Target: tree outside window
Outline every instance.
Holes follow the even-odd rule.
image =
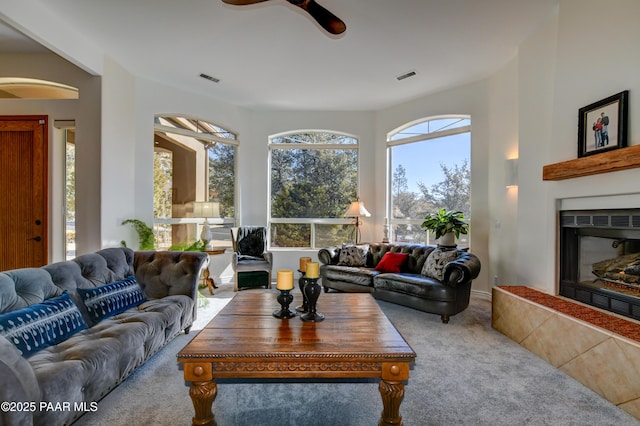
[[[471,218],[470,197],[471,182],[470,169],[470,119],[466,117],[440,117],[411,123],[390,134],[388,138],[390,168],[391,172],[390,180],[388,220],[393,241],[400,242],[431,243],[435,242],[420,226],[426,214],[435,212],[442,208],[462,211],[467,221]],[[470,235],[461,235],[457,244],[468,247]]]
[[[358,143],[356,138],[344,134],[324,131],[293,132],[270,138],[270,163],[271,167],[270,186],[270,243],[272,247],[320,247],[347,242],[351,237],[352,227],[349,220],[343,217],[347,207],[357,195],[358,161]]]
[[[215,246],[230,246],[229,228],[235,225],[235,215],[236,181],[235,177],[236,155],[238,142],[236,134],[208,121],[182,116],[161,116],[155,117],[154,134],[154,227],[157,248],[182,250],[192,246],[200,240],[201,228],[206,218],[212,229],[213,237],[211,243]],[[197,203],[213,202],[218,204],[219,217],[198,217]]]

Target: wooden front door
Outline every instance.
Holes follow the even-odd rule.
[[[48,190],[47,169],[48,159],[47,116],[10,116],[0,118],[0,271],[26,267],[38,267],[47,264],[48,231],[47,220],[47,196]]]

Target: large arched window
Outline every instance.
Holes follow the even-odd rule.
[[[270,201],[269,206],[270,228],[270,247],[316,248],[342,243],[353,238],[351,234],[353,230],[352,220],[343,218],[348,205],[357,197],[358,167],[358,140],[353,136],[335,132],[311,130],[290,132],[270,137]]]
[[[207,221],[211,226],[213,233],[210,245],[217,246],[226,246],[230,244],[229,227],[234,226],[236,213],[235,204],[236,195],[235,184],[236,152],[239,141],[235,133],[208,121],[188,117],[163,115],[155,117],[154,134],[154,228],[156,235],[156,248],[186,249],[200,240],[200,225]]]
[[[471,218],[470,197],[471,182],[470,175],[470,159],[471,121],[468,116],[438,116],[411,122],[389,133],[387,137],[389,171],[387,197],[387,219],[391,241],[406,242],[435,243],[434,238],[420,227],[426,214],[442,209],[463,211],[467,221]],[[470,235],[462,235],[457,243],[462,246],[469,246]]]

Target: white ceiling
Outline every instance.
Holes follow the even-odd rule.
[[[272,0],[249,6],[230,6],[219,0],[45,0],[42,5],[92,42],[133,74],[222,100],[235,105],[261,109],[314,110],[376,110],[431,93],[487,77],[513,58],[520,44],[551,16],[558,0],[316,0],[346,23],[347,31],[340,36],[329,36],[301,9],[283,0]],[[19,50],[20,46],[7,41],[6,30],[0,27],[0,51]],[[395,77],[414,70],[417,75],[399,82]],[[218,84],[199,77],[200,72],[221,79]]]

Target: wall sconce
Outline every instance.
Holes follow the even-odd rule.
[[[505,162],[505,184],[506,188],[517,187],[518,185],[518,158],[508,159]]]

